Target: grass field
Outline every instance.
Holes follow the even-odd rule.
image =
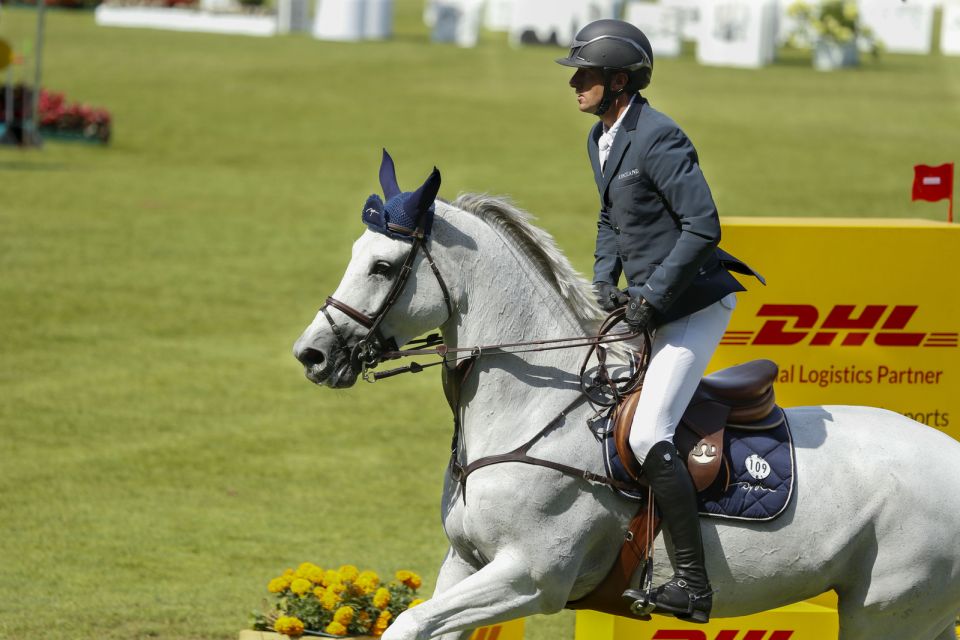
[[[583,271],[590,269],[596,198],[583,143],[591,119],[578,113],[555,49],[510,49],[499,34],[487,34],[474,51],[430,45],[419,17],[422,3],[411,0],[397,4],[397,37],[388,43],[332,44],[296,36],[267,39],[97,28],[90,13],[49,13],[44,84],[75,99],[106,107],[115,115],[115,139],[108,149],[50,142],[41,152],[0,148],[0,616],[1,638],[232,638],[275,574],[306,559],[325,566],[349,562],[387,572],[405,567],[423,573],[428,594],[445,545],[438,517],[439,490],[450,436],[450,419],[433,373],[335,393],[309,386],[289,346],[338,282],[360,227],[359,209],[375,183],[381,145],[396,158],[402,185],[418,184],[435,163],[443,173],[446,199],[466,190],[506,193],[535,214]],[[696,144],[723,215],[944,217],[946,204],[909,203],[912,164],[951,162],[960,146],[960,58],[891,56],[846,73],[818,74],[796,53],[760,72],[702,68],[691,57],[658,61],[649,99],[681,122]],[[34,14],[27,9],[3,9],[0,36],[16,45],[32,35]],[[572,616],[533,619],[528,639],[572,638]]]

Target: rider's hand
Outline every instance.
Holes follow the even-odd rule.
[[[648,303],[644,298],[638,296],[630,298],[625,314],[625,319],[630,330],[636,333],[653,330],[657,324],[657,313],[653,306]]]
[[[597,302],[602,309],[608,313],[627,304],[629,300],[629,296],[613,285],[602,282],[595,282],[593,287]]]

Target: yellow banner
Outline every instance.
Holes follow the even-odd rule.
[[[766,277],[768,286],[744,279],[750,290],[738,295],[738,306],[709,370],[765,357],[779,363],[780,375],[776,387],[777,400],[783,407],[816,404],[870,405],[895,411],[960,438],[960,347],[960,301],[954,261],[960,254],[960,226],[926,221],[839,219],[725,218],[722,246]],[[838,626],[835,595],[829,593],[813,600],[748,617],[711,620],[709,625],[690,625],[669,617],[657,616],[649,623],[587,611],[577,612],[576,640],[814,640],[836,637]]]
[[[839,629],[835,597],[831,592],[816,599],[748,617],[732,618],[712,618],[708,624],[696,624],[683,622],[673,617],[656,615],[650,622],[612,616],[591,611],[578,611],[576,617],[575,640],[827,640],[837,637]]]
[[[772,359],[781,367],[775,394],[782,407],[815,404],[869,405],[894,410],[960,439],[960,350],[957,345],[960,320],[956,257],[960,255],[960,226],[945,223],[905,220],[736,218],[724,220],[722,246],[765,276],[769,286],[746,280],[749,291],[740,294],[736,311],[711,366],[712,370],[758,358]]]

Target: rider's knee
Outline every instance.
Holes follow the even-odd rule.
[[[629,441],[631,449],[641,466],[648,456],[651,449],[660,442],[669,441],[662,438],[657,438],[654,434],[650,433],[646,434],[643,433],[637,434],[635,429],[630,435]]]

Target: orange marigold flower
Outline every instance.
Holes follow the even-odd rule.
[[[389,625],[392,615],[389,611],[382,611],[376,621],[372,630],[372,635],[377,637],[381,636]]]
[[[333,611],[341,601],[340,596],[336,593],[328,589],[326,589],[320,598],[321,606],[328,611]]]
[[[347,628],[342,624],[333,620],[325,629],[325,632],[331,635],[338,636],[345,636],[347,633]]]
[[[307,578],[311,571],[319,568],[314,563],[305,562],[301,563],[295,573],[296,577],[303,578]]]
[[[313,586],[310,581],[302,578],[296,578],[289,587],[294,594],[302,596],[308,593]]]
[[[412,589],[417,590],[422,584],[422,580],[420,576],[413,572],[405,570],[400,570],[395,575],[396,579]]]
[[[323,580],[325,573],[323,569],[317,566],[313,566],[307,571],[304,577],[310,581],[315,584],[321,584]]]
[[[380,580],[376,573],[369,571],[361,572],[353,583],[356,590],[363,595],[367,595],[374,592],[380,584]]]
[[[373,599],[373,604],[376,608],[385,609],[389,604],[391,600],[391,595],[388,589],[381,587],[375,592]]]
[[[357,567],[353,565],[342,565],[338,571],[342,580],[351,582],[355,580],[359,575],[359,571]]]
[[[342,606],[334,613],[334,621],[346,626],[350,624],[354,617],[354,611],[352,607],[348,606]]]
[[[419,599],[414,599],[408,606],[408,608],[412,608],[417,606],[421,604],[426,601],[423,599],[421,599],[417,598]]]
[[[323,577],[322,582],[323,586],[329,587],[332,584],[340,583],[341,581],[340,574],[334,570],[330,569],[325,571]]]
[[[279,577],[271,580],[270,581],[267,588],[270,593],[281,593],[289,586],[289,582],[283,577]]]
[[[302,621],[295,617],[284,616],[280,616],[276,621],[274,625],[274,630],[281,634],[293,637],[298,637],[302,635],[304,630],[304,626]]]

